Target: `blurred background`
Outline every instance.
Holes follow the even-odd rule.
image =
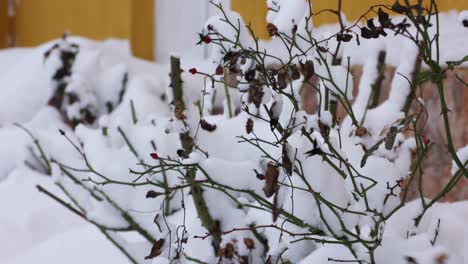
[[[215,13],[208,0],[0,0],[0,48],[13,47],[26,47],[35,46],[60,37],[64,32],[98,40],[113,38],[128,39],[135,56],[149,60],[155,60],[163,63],[167,62],[171,52],[182,53],[190,52],[204,58],[207,52],[201,48],[193,50],[197,41],[197,34],[206,19]],[[251,23],[260,38],[267,39],[265,15],[267,11],[266,0],[223,0],[224,4],[242,15],[247,24]],[[357,19],[362,14],[372,5],[379,4],[392,4],[395,0],[343,0],[343,10],[349,20]],[[468,9],[468,0],[439,0],[439,9],[443,11]],[[315,26],[326,24],[336,23],[336,16],[325,12],[314,18]],[[329,8],[336,8],[336,1],[324,0],[313,0],[313,12]]]

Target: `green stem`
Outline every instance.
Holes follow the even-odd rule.
[[[212,236],[213,246],[216,254],[220,246],[221,240],[221,232],[219,224],[219,221],[215,220],[211,215],[203,195],[203,190],[200,184],[195,181],[196,175],[196,171],[195,167],[187,168],[186,177],[190,184],[190,189],[198,215],[203,225]],[[177,111],[182,111],[186,108],[183,99],[183,90],[181,76],[180,62],[179,58],[171,57],[171,75],[170,73],[175,109],[175,116],[181,118]],[[184,150],[187,154],[191,152],[193,148],[193,140],[188,132],[180,134],[180,139]]]

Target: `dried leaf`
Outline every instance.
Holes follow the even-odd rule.
[[[215,75],[223,75],[224,73],[224,68],[220,65],[218,65],[215,72]]]
[[[401,14],[405,14],[409,12],[410,10],[409,8],[400,4],[398,0],[396,0],[394,4],[392,5],[391,10],[397,13]]]
[[[308,81],[311,77],[312,78],[315,73],[314,65],[313,61],[309,60],[308,60],[304,63],[300,62],[301,69],[302,73],[304,76],[304,81]]]
[[[445,254],[443,253],[439,255],[436,258],[436,264],[446,264],[447,262],[448,256]]]
[[[372,30],[366,27],[362,27],[361,30],[361,37],[362,37],[366,39],[374,39],[379,37],[379,32],[375,30]]]
[[[216,125],[211,124],[206,121],[207,120],[202,119],[200,122],[200,127],[204,130],[211,132],[215,131],[217,127]]]
[[[330,127],[327,125],[323,123],[320,120],[317,122],[321,133],[324,137],[327,137],[329,135],[330,131]]]
[[[224,257],[229,258],[227,259],[232,259],[234,256],[235,250],[233,244],[229,243],[227,243],[224,249]]]
[[[287,73],[284,71],[282,71],[278,73],[277,80],[277,84],[279,89],[282,90],[286,88],[287,86]]]
[[[278,206],[278,198],[279,192],[276,192],[273,200],[272,211],[272,216],[273,222],[276,222],[280,213],[280,210]]]
[[[352,35],[347,33],[342,33],[344,34],[338,34],[336,37],[338,42],[339,41],[348,42],[352,40],[353,36]]]
[[[250,82],[254,80],[256,73],[256,71],[252,69],[252,70],[247,71],[247,73],[245,75],[245,80],[248,82]]]
[[[367,19],[367,27],[372,30],[376,29],[376,27],[373,21],[373,19],[369,19],[368,21]]]
[[[392,126],[390,129],[389,133],[387,135],[385,142],[385,148],[388,150],[392,150],[396,137],[398,133],[398,129],[396,127]]]
[[[292,80],[296,80],[300,79],[300,73],[296,67],[291,66],[290,68],[291,74],[291,78]]]
[[[289,175],[292,175],[293,167],[292,162],[290,156],[289,158],[287,142],[286,141],[283,145],[282,152],[282,164],[286,171]]]
[[[249,117],[246,123],[246,133],[249,134],[253,131],[253,126],[254,124],[252,119],[250,118]]]
[[[160,196],[166,194],[164,193],[158,192],[151,190],[147,192],[146,197],[147,198],[156,198]]]
[[[270,197],[274,195],[278,189],[279,188],[278,183],[279,172],[278,168],[275,164],[271,163],[268,163],[267,168],[267,170],[265,174],[265,185],[263,189],[264,192],[267,197]]]
[[[406,256],[405,259],[408,264],[419,264],[416,260],[415,258],[408,256]]]
[[[389,14],[382,10],[382,8],[379,8],[378,13],[378,18],[379,22],[382,26],[387,28],[392,26],[393,25],[390,18]]]
[[[250,238],[244,238],[244,243],[247,249],[251,250],[255,249],[254,240]]]
[[[161,254],[161,250],[164,243],[164,239],[160,239],[156,241],[155,241],[152,247],[151,251],[149,255],[144,258],[146,259],[152,259],[159,256]]]

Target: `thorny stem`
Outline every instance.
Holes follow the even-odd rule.
[[[186,179],[191,183],[190,188],[194,203],[203,226],[211,233],[214,233],[213,238],[213,244],[215,255],[218,250],[221,242],[220,230],[220,226],[218,221],[212,218],[205,200],[203,196],[203,190],[200,184],[194,181],[196,177],[196,172],[195,168],[188,168],[186,174]],[[183,121],[182,117],[180,114],[185,108],[183,98],[183,90],[181,78],[180,60],[175,57],[171,57],[171,82],[175,108],[175,116],[181,121]],[[193,141],[188,131],[180,134],[180,139],[184,150],[187,154],[192,151]]]

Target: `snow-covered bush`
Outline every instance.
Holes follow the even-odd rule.
[[[82,54],[80,47],[64,39],[46,52],[46,64],[56,88],[51,105],[62,111],[62,119],[71,126],[60,129],[60,134],[41,133],[34,135],[36,163],[42,163],[67,198],[62,198],[38,185],[40,190],[95,226],[134,263],[318,263],[341,262],[375,263],[458,263],[467,253],[449,246],[447,237],[439,234],[444,220],[427,217],[431,207],[453,188],[462,177],[467,177],[465,151],[458,156],[453,146],[442,81],[446,73],[467,60],[449,62],[443,68],[438,56],[438,34],[434,35],[431,30],[439,25],[436,4],[429,7],[400,4],[372,7],[369,12],[377,12],[378,22],[366,19],[366,25],[345,22],[340,9],[331,11],[339,17],[340,27],[336,33],[314,32],[310,3],[303,0],[269,1],[268,30],[272,38],[270,43],[260,42],[239,15],[216,4],[221,14],[208,20],[200,34],[200,44],[211,46],[210,60],[191,64],[173,57],[171,61],[170,78],[160,76],[159,91],[168,88],[163,97],[150,86],[156,82],[146,78],[134,77],[124,64],[102,67],[98,64],[99,54]],[[421,165],[430,143],[421,132],[425,111],[423,99],[416,100],[416,111],[409,111],[409,106],[415,97],[415,87],[429,80],[438,88],[446,134],[448,151],[454,161],[453,178],[432,201],[421,196],[406,216],[408,185],[421,175]],[[378,105],[380,66],[385,36],[390,43],[402,37],[401,57],[388,99]],[[345,47],[353,41],[369,48],[357,96],[353,98],[350,58],[346,57]],[[317,109],[304,109],[302,93],[307,85],[316,91]],[[340,121],[339,108],[346,112],[346,117]],[[402,17],[390,18],[389,13],[399,13]],[[421,61],[427,69],[419,72]]]

